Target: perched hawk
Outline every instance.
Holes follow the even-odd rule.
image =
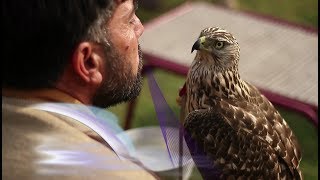
[[[214,27],[203,29],[199,38],[192,47],[192,50],[198,50],[187,76],[187,80],[185,85],[180,92],[179,104],[181,105],[181,116],[186,132],[190,134],[205,155],[210,161],[213,167],[221,172],[218,176],[222,179],[302,179],[301,171],[299,169],[299,164],[301,160],[301,152],[297,139],[288,125],[278,112],[265,96],[264,96],[251,84],[241,79],[238,71],[239,55],[240,48],[236,40],[232,34],[220,28]],[[190,150],[193,155],[196,153]],[[212,179],[209,176],[204,178]]]

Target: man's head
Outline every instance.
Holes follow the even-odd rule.
[[[138,96],[142,85],[142,78],[141,74],[142,66],[142,55],[140,47],[138,43],[138,39],[144,31],[140,21],[135,14],[135,11],[137,7],[137,0],[132,5],[132,0],[129,0],[124,3],[119,5],[108,24],[108,30],[109,43],[113,50],[109,50],[106,43],[104,53],[106,59],[112,59],[112,61],[106,61],[106,81],[103,81],[101,86],[96,92],[93,98],[93,104],[101,107],[106,105],[108,106],[123,101],[129,100]]]
[[[3,87],[27,90],[28,89],[57,88],[75,97],[84,103],[98,105],[104,107],[136,97],[140,93],[141,83],[141,69],[142,63],[138,45],[138,39],[143,31],[143,26],[135,14],[136,2],[132,0],[49,0],[6,0],[2,1],[4,24],[4,53],[2,70],[4,76]]]

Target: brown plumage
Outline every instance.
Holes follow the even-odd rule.
[[[296,138],[289,126],[274,107],[265,96],[264,96],[251,84],[242,80],[238,72],[239,53],[240,49],[238,43],[232,34],[220,28],[206,28],[201,33],[199,38],[191,50],[197,50],[197,53],[189,71],[184,89],[180,92],[181,118],[183,121],[186,132],[189,132],[211,161],[213,166],[223,172],[220,176],[221,179],[293,179],[302,179],[301,171],[299,169],[299,164],[301,160],[301,152]]]

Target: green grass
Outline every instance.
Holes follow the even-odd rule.
[[[304,1],[298,0],[269,0],[265,1],[261,0],[238,0],[239,8],[245,10],[257,12],[268,15],[277,17],[288,21],[293,22],[300,24],[317,28],[318,26],[318,0],[302,0]]]
[[[250,0],[237,0],[238,8],[244,10],[251,11],[273,16],[297,23],[313,27],[318,29],[318,1],[314,0],[270,0],[266,1]],[[281,108],[277,107],[281,114],[286,120],[294,132],[297,137],[302,149],[302,156],[301,167],[305,180],[313,180],[318,179],[318,131],[308,122],[306,118],[294,112]],[[137,100],[137,104],[132,123],[132,128],[147,126],[158,125],[154,108],[146,79],[144,79],[143,88],[141,94]],[[179,108],[175,101],[178,94],[178,90],[183,84],[186,78],[161,70],[155,70],[154,73],[156,79],[169,105],[176,115],[178,116],[179,112]],[[137,14],[144,23],[154,18],[186,1],[184,0],[160,0],[160,4],[159,8],[152,10],[145,9],[140,6]],[[125,113],[126,115],[127,104],[121,104],[109,109],[119,117],[121,123],[124,123]],[[201,179],[197,170],[195,169],[190,179]],[[206,0],[213,3],[217,3],[219,0]]]

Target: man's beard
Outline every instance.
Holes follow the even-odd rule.
[[[104,77],[106,79],[98,90],[93,98],[92,104],[98,107],[105,108],[123,102],[129,101],[137,97],[140,93],[142,85],[142,75],[141,73],[143,64],[142,59],[142,52],[140,46],[138,46],[139,58],[139,62],[137,76],[132,70],[132,66],[128,67],[129,61],[133,61],[133,59],[127,59],[115,50],[109,50],[112,49],[112,44],[111,47],[106,47],[105,51],[106,67],[106,73]]]

